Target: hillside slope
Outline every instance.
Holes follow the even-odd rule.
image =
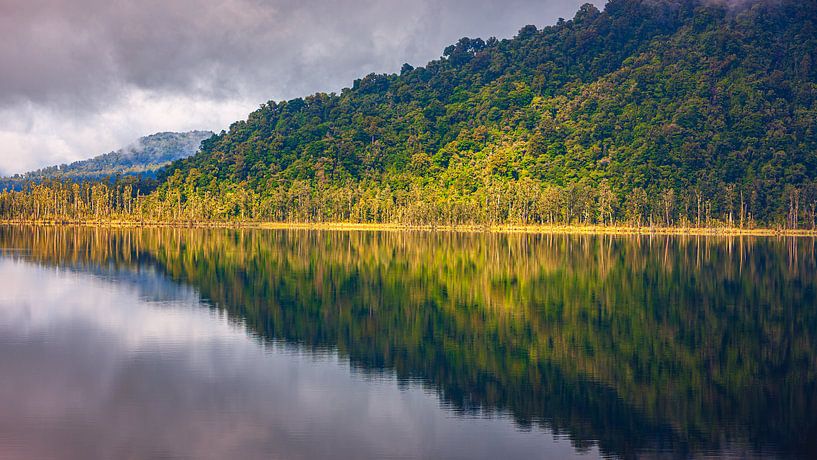
[[[338,94],[320,94],[284,102],[269,102],[220,135],[204,142],[201,153],[168,167],[163,191],[177,191],[181,201],[193,203],[212,195],[242,197],[224,208],[266,219],[427,222],[611,222],[615,221],[716,224],[720,221],[799,225],[814,222],[817,169],[817,1],[744,2],[739,9],[691,0],[611,0],[603,12],[585,4],[573,19],[540,30],[527,25],[511,40],[464,39],[446,49],[443,58],[416,69],[406,64],[400,75],[369,75]]]

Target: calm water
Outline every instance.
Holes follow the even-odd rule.
[[[757,457],[808,458],[817,456],[817,260],[812,239],[621,238],[617,237],[150,229],[146,230],[57,229],[0,227],[0,459],[77,458],[382,458]]]

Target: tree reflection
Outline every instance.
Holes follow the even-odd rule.
[[[508,235],[407,232],[331,232],[242,230],[1,227],[0,247],[9,254],[16,248],[43,264],[84,268],[153,266],[175,281],[195,287],[206,300],[263,340],[287,341],[312,350],[335,349],[361,371],[392,371],[402,380],[418,381],[437,392],[444,404],[459,412],[503,412],[512,415],[521,427],[545,426],[569,436],[577,447],[598,443],[603,452],[627,457],[656,450],[696,453],[746,446],[754,451],[807,456],[817,454],[815,416],[817,412],[817,287],[814,239],[781,239]]]

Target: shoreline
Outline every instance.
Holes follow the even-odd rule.
[[[119,221],[56,221],[0,220],[0,225],[10,226],[69,227],[122,228],[231,228],[277,230],[361,231],[388,231],[395,232],[408,231],[474,233],[523,234],[606,235],[635,236],[665,235],[670,236],[727,236],[772,237],[817,237],[817,230],[803,229],[746,228],[714,227],[643,227],[587,225],[516,225],[512,224],[492,225],[422,225],[367,223],[343,223],[333,222],[311,223],[281,222],[157,222]]]

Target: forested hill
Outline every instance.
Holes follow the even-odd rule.
[[[184,189],[184,198],[227,189],[247,189],[256,198],[259,217],[291,220],[542,221],[595,221],[624,220],[656,221],[754,219],[767,224],[792,221],[811,221],[817,196],[817,1],[747,1],[734,8],[720,2],[672,0],[611,0],[602,13],[588,3],[573,18],[542,29],[526,25],[514,39],[463,39],[444,50],[444,57],[418,69],[406,64],[399,75],[367,75],[339,94],[320,94],[284,102],[269,102],[220,135],[204,142],[201,153],[171,165],[165,189]],[[189,177],[187,188],[179,183]]]
[[[14,184],[21,184],[28,181],[40,181],[45,179],[96,180],[118,175],[139,174],[155,175],[158,170],[173,161],[193,155],[198,149],[202,141],[214,135],[209,131],[192,131],[184,133],[164,132],[142,137],[127,147],[86,160],[45,168],[8,178],[0,179],[0,183],[5,185]]]

